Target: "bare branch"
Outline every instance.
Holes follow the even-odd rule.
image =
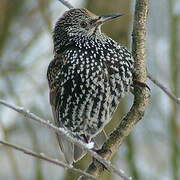
[[[68,169],[84,175],[85,176],[94,180],[97,180],[97,178],[87,173],[80,169],[75,168],[71,165],[69,165],[56,159],[54,159],[50,158],[42,153],[38,154],[32,151],[21,147],[7,142],[5,141],[0,140],[0,144],[2,144],[9,147],[22,152],[33,157],[38,158],[42,160],[44,160],[50,163],[60,166],[64,168],[68,168]]]
[[[75,8],[66,0],[57,0],[59,1],[67,7],[67,8],[71,9]]]
[[[87,153],[94,157],[96,159],[100,162],[108,169],[112,171],[121,177],[125,180],[129,180],[130,178],[126,176],[122,170],[119,170],[114,167],[110,162],[104,159],[99,155],[95,152],[89,149],[87,145],[81,141],[75,138],[73,138],[70,134],[69,136],[68,132],[64,130],[66,129],[55,127],[51,122],[47,121],[46,121],[32,113],[27,110],[24,109],[24,108],[13,105],[12,105],[1,99],[0,100],[0,104],[2,104],[7,107],[8,107],[21,114],[28,118],[33,120],[37,122],[45,127],[50,129],[58,133],[62,136],[66,136],[67,139],[73,143],[77,145],[82,147],[83,149],[87,151]]]
[[[134,90],[134,102],[130,110],[125,117],[121,120],[119,125],[116,129],[110,136],[109,138],[104,144],[102,148],[98,153],[100,155],[106,160],[110,160],[117,151],[125,138],[132,130],[134,126],[144,115],[144,113],[149,103],[150,98],[149,91],[147,88],[140,87],[135,85]],[[135,60],[135,67],[136,71],[134,75],[134,80],[142,83],[146,83],[147,76],[146,69],[146,50],[145,46],[146,36],[146,27],[147,17],[149,6],[149,0],[136,0],[135,14],[134,18],[133,33],[133,41],[132,48],[133,56]],[[98,162],[96,163],[92,162],[86,171],[87,172],[95,176],[100,176],[100,175],[104,170],[103,166],[99,163]],[[81,180],[86,180],[87,178],[83,176],[78,179]]]
[[[180,98],[178,98],[171,93],[166,87],[157,80],[153,78],[151,74],[148,74],[147,77],[156,85],[163,91],[167,94],[168,97],[169,95],[169,99],[170,98],[176,103],[180,105]]]

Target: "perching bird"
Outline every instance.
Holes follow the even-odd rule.
[[[50,91],[50,101],[52,108],[54,119],[57,126],[62,127],[66,130],[73,136],[87,143],[94,142],[96,148],[100,148],[106,139],[105,133],[103,130],[104,126],[112,119],[113,114],[117,107],[121,98],[128,92],[132,86],[132,74],[134,70],[133,59],[130,53],[127,49],[116,42],[101,32],[101,25],[110,20],[121,16],[121,14],[98,16],[83,8],[79,9],[71,9],[65,12],[61,18],[57,22],[55,26],[53,35],[54,47],[54,58],[49,65],[47,75]],[[64,137],[57,135],[60,147],[65,157],[66,161],[70,164],[80,159],[85,153],[80,147],[70,142]]]

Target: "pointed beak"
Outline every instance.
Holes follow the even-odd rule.
[[[119,17],[125,15],[123,14],[109,14],[111,15],[106,15],[100,16],[97,22],[97,24],[101,25],[102,24],[106,22]]]

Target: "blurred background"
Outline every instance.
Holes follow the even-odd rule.
[[[0,0],[0,97],[10,102],[24,107],[42,118],[52,120],[51,110],[48,97],[48,89],[46,77],[46,73],[48,65],[53,57],[52,30],[56,21],[63,13],[67,9],[57,0]],[[180,108],[172,101],[157,87],[148,80],[151,91],[151,103],[143,119],[139,122],[120,148],[113,160],[114,164],[122,169],[136,180],[180,180]],[[178,97],[180,96],[180,1],[176,0],[160,0],[156,1],[150,1],[150,8],[148,21],[147,38],[147,52],[148,70],[153,76],[170,89],[170,91]],[[63,159],[56,140],[54,133],[34,122],[29,121],[17,113],[1,105],[0,106],[0,138],[35,151],[43,153],[53,158]],[[67,172],[62,168],[34,158],[0,145],[0,180],[70,180],[74,179],[78,175],[71,172]],[[132,21],[134,9],[134,1],[113,0],[109,1],[101,0],[68,0],[76,7],[85,7],[99,15],[120,12],[126,14],[119,19],[108,23],[103,26],[103,31],[115,40],[131,49],[131,43]],[[128,111],[133,99],[133,95],[130,95],[122,100],[114,117],[110,124],[106,127],[106,131],[109,133],[115,128],[123,115]],[[89,163],[91,159],[88,156],[75,165],[84,169]],[[120,179],[116,175],[108,173],[104,173],[101,179],[106,180],[116,180]]]

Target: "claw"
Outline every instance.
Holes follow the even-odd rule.
[[[151,90],[147,84],[136,80],[134,80],[134,84],[139,86],[142,87],[147,88],[150,92]]]

